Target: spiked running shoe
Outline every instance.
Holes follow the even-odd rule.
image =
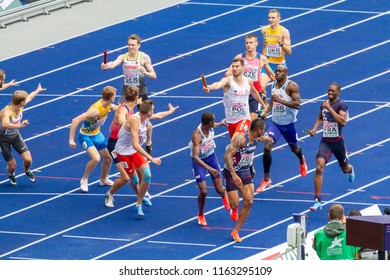
[[[139,218],[143,218],[144,217],[144,213],[142,209],[142,205],[137,205],[136,204],[135,209]]]
[[[226,210],[230,210],[230,208],[231,210],[230,205],[227,194],[222,198],[222,200],[223,204]]]
[[[9,176],[9,182],[12,183],[10,184],[14,186],[18,184],[17,183],[15,175],[9,175],[8,178]]]
[[[310,206],[310,211],[317,211],[322,209],[322,205],[320,201],[319,202],[317,198],[315,201],[315,202],[311,208]]]
[[[80,189],[84,192],[88,192],[88,179],[81,179],[80,184]]]
[[[303,163],[301,164],[300,162],[300,173],[302,177],[306,176],[307,174],[307,166],[306,161],[304,156],[302,157],[303,159]]]
[[[33,183],[37,182],[36,181],[35,175],[29,170],[25,172],[25,173],[29,180]]]
[[[243,241],[242,240],[239,235],[238,232],[239,231],[234,230],[231,232],[231,236],[235,242],[239,243]]]
[[[199,215],[197,216],[198,220],[198,225],[203,226],[207,226],[207,223],[204,215]]]
[[[100,180],[99,183],[100,186],[112,186],[114,182],[111,180],[107,178],[106,177],[105,181]]]
[[[106,207],[110,207],[110,208],[114,207],[113,201],[114,201],[113,195],[111,195],[108,191],[105,196],[105,205]]]
[[[152,206],[152,203],[150,199],[145,196],[143,199],[142,203],[144,203],[142,204],[148,207]]]
[[[263,179],[259,186],[256,190],[257,193],[259,193],[263,191],[266,187],[271,186],[272,180],[271,181],[270,177],[268,181],[266,181]]]
[[[355,179],[355,174],[353,166],[351,166],[352,168],[352,172],[348,174],[348,180],[349,182],[353,182]]]
[[[237,220],[238,222],[238,209],[239,208],[230,210],[230,216],[232,220],[236,222]]]

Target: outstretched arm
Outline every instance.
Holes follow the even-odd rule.
[[[217,90],[223,88],[228,89],[226,88],[230,87],[229,79],[228,77],[224,77],[218,82],[216,82],[210,85],[204,86],[203,87],[203,91],[206,93],[208,93],[212,90]]]
[[[174,107],[170,102],[168,105],[168,111],[159,112],[152,115],[149,119],[152,120],[158,120],[163,118],[174,113],[177,108],[178,110],[179,106]]]
[[[103,70],[112,69],[121,64],[122,64],[125,56],[125,54],[121,54],[123,55],[119,55],[116,59],[116,60],[109,62],[105,64],[104,61],[101,65],[101,69]]]
[[[41,84],[39,82],[37,89],[29,94],[26,98],[25,101],[25,105],[26,105],[34,98],[35,98],[36,95],[42,91],[45,91],[46,89],[47,88],[42,88]]]

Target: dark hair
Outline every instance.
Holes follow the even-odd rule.
[[[260,129],[264,130],[265,126],[264,122],[263,121],[259,119],[256,119],[251,122],[250,131],[258,131],[256,130]]]
[[[232,64],[236,62],[240,62],[241,66],[245,66],[243,65],[245,64],[243,59],[241,58],[235,58],[232,62]]]
[[[358,210],[352,209],[354,210],[350,210],[347,215],[348,216],[362,216],[361,212]]]
[[[214,114],[210,112],[205,112],[202,114],[201,121],[203,125],[206,125],[210,123],[210,122],[214,120]]]

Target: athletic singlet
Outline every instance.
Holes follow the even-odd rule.
[[[281,26],[273,30],[271,26],[267,26],[264,30],[263,37],[264,35],[265,47],[265,53],[264,53],[270,63],[283,63],[285,60],[285,54],[281,46],[279,45],[278,40],[278,36],[282,36],[282,30],[285,28]]]
[[[216,146],[214,139],[214,129],[210,128],[208,137],[206,137],[203,133],[201,128],[201,124],[196,128],[200,131],[201,137],[201,139],[199,157],[200,159],[204,159],[214,153],[214,150]],[[192,150],[193,148],[193,144],[192,139],[189,143],[190,153],[191,158],[193,158]]]
[[[122,126],[118,134],[118,140],[115,146],[115,149],[118,154],[126,156],[131,155],[137,152],[134,148],[133,145],[131,136],[131,132],[124,129],[124,126]],[[149,120],[147,118],[142,124],[141,122],[139,113],[134,114],[138,119],[140,126],[138,130],[138,139],[139,143],[141,146],[146,142],[147,136],[147,132]]]
[[[92,136],[97,134],[100,132],[100,128],[104,123],[108,116],[109,111],[111,110],[111,106],[107,106],[105,109],[102,105],[102,99],[99,100],[93,104],[92,104],[90,108],[94,108],[98,109],[98,115],[96,119],[90,119],[90,118],[84,121],[80,129],[80,133],[84,135],[87,135]]]
[[[293,123],[297,121],[297,116],[298,110],[287,106],[277,102],[273,101],[272,114],[272,120],[275,124],[280,125],[287,125]],[[277,94],[279,98],[286,101],[290,101],[292,100],[291,96],[288,95],[285,90],[290,81],[291,80],[287,79],[284,85],[279,89],[276,88],[276,82],[274,82],[271,86],[271,93],[272,95]]]
[[[10,123],[13,124],[17,125],[21,123],[23,115],[23,108],[21,108],[19,114],[17,115],[15,115],[13,109],[12,110],[12,105],[8,105],[11,112],[11,114]],[[18,134],[18,128],[5,129],[0,121],[0,135],[9,136],[15,135]]]
[[[323,121],[323,139],[330,142],[335,142],[342,138],[342,126],[340,126],[332,116],[330,112],[321,105],[321,107],[320,107],[322,115]],[[339,99],[337,101],[332,104],[330,104],[331,108],[337,113],[341,111],[345,111],[348,117],[348,106],[343,100]]]
[[[233,157],[233,167],[235,171],[239,171],[248,170],[253,162],[254,154],[256,147],[259,142],[255,139],[253,143],[250,143],[249,138],[249,133],[244,133],[246,142],[245,146],[239,149],[238,150]],[[227,168],[226,163],[224,167],[226,170]]]
[[[118,134],[121,127],[121,125],[120,125],[113,120],[111,123],[109,130],[110,132],[110,138],[117,140],[118,138]],[[121,103],[117,109],[117,110],[121,107],[123,106],[124,107],[127,109],[127,113],[126,118],[126,120],[129,115],[133,114],[133,111],[130,110],[127,105],[126,105],[122,103],[122,105]]]
[[[243,78],[244,82],[242,86],[239,86],[234,80],[233,76],[229,76],[230,82],[230,90],[224,94],[223,98],[223,102],[225,109],[225,115],[226,123],[236,123],[244,119],[251,120],[250,116],[249,107],[248,96],[250,95],[250,91],[248,79],[244,76]]]
[[[262,92],[261,88],[260,79],[260,74],[261,70],[260,63],[261,54],[260,53],[256,53],[256,55],[254,59],[248,59],[246,56],[246,52],[242,53],[242,58],[244,61],[244,70],[243,75],[246,77],[251,78],[254,83],[254,86],[258,92]]]
[[[129,60],[128,57],[128,53],[126,53],[124,58],[122,67],[124,76],[124,85],[127,86],[139,86],[140,90],[146,87],[145,84],[145,76],[138,70],[139,66],[142,66],[141,60],[142,54],[142,52],[138,52],[138,57],[134,60]]]

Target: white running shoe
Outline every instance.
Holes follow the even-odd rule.
[[[146,192],[144,197],[150,200],[152,197],[151,195],[148,191]]]
[[[99,182],[100,186],[112,186],[114,182],[111,180],[107,178],[106,177],[105,181],[100,180]]]
[[[88,192],[88,179],[81,179],[80,184],[80,189],[84,192]]]
[[[105,205],[106,207],[110,207],[110,208],[114,207],[113,200],[114,202],[114,198],[113,195],[111,195],[108,191],[105,196]]]

